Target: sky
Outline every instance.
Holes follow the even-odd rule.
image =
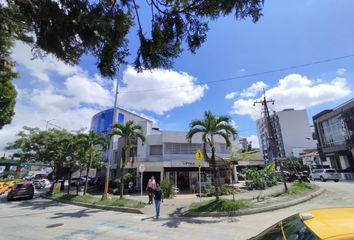
[[[152,119],[155,126],[163,130],[187,131],[190,121],[202,118],[205,111],[210,110],[216,115],[230,115],[241,137],[247,137],[252,143],[254,147],[258,146],[255,120],[261,116],[261,105],[253,106],[254,101],[260,100],[265,88],[267,98],[275,100],[275,104],[270,106],[271,110],[279,111],[286,108],[307,109],[310,126],[312,116],[325,109],[333,108],[354,97],[354,56],[354,45],[353,16],[354,1],[338,0],[335,4],[330,0],[286,1],[279,0],[265,1],[263,16],[256,24],[249,20],[236,21],[233,15],[209,22],[210,29],[206,43],[194,55],[186,51],[175,61],[172,69],[159,69],[137,73],[130,64],[121,66],[118,106]],[[89,127],[92,116],[99,111],[113,107],[116,79],[109,79],[101,77],[91,56],[84,56],[78,66],[69,66],[49,55],[43,59],[33,59],[29,46],[17,41],[12,54],[21,77],[13,81],[19,94],[12,123],[0,130],[0,150],[15,138],[16,133],[24,126],[38,127],[44,130],[46,126],[67,129],[71,131]],[[129,35],[131,54],[127,59],[131,64],[134,60],[137,44],[136,34],[133,30]]]

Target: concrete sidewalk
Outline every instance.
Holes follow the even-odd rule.
[[[164,201],[161,205],[161,216],[166,217],[177,216],[184,213],[188,210],[189,205],[195,202],[199,202],[200,198],[195,194],[178,194],[172,199],[164,199]],[[284,188],[283,184],[278,184],[278,185],[268,188],[264,190],[255,190],[243,192],[235,194],[235,199],[257,199],[257,197],[263,198],[269,195],[283,190]],[[136,200],[147,203],[148,201],[148,196],[143,194],[143,196],[137,195],[125,195],[124,198]],[[145,215],[154,216],[155,212],[154,205],[149,205],[147,204],[145,208],[141,209]],[[208,200],[215,199],[215,197],[203,197],[201,200],[203,201]],[[220,196],[223,198],[231,199],[233,198],[232,194],[227,196]]]

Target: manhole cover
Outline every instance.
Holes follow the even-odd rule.
[[[56,223],[58,224],[54,224],[46,226],[46,228],[54,228],[64,225],[63,223]]]

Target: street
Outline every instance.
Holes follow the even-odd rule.
[[[181,218],[164,215],[162,206],[162,217],[158,220],[153,219],[153,216],[132,214],[79,207],[60,203],[36,197],[32,200],[23,200],[7,202],[5,196],[0,196],[0,217],[1,239],[55,239],[59,240],[70,239],[130,239],[183,239],[192,237],[194,239],[248,239],[279,220],[297,212],[317,208],[343,206],[354,206],[354,183],[344,182],[315,182],[326,190],[323,194],[305,203],[288,208],[275,211],[245,216],[225,218]]]

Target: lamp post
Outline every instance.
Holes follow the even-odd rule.
[[[110,173],[110,171],[111,161],[114,155],[113,152],[113,136],[111,137],[109,137],[109,153],[110,153],[107,161],[106,170],[106,174],[104,191],[102,196],[102,200],[108,199],[109,177]],[[116,117],[118,110],[117,106],[118,96],[119,78],[119,68],[121,67],[118,67],[117,82],[115,96],[115,100],[114,105],[112,123],[112,127],[116,122]]]
[[[45,122],[46,122],[46,132],[48,130],[48,126],[50,122],[55,120],[57,119],[52,119],[48,120],[41,120]]]

